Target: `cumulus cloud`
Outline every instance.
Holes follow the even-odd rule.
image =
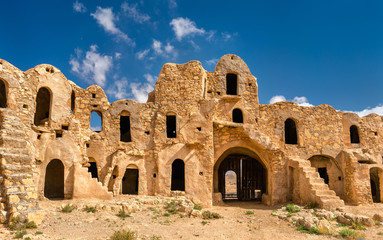
[[[154,88],[150,83],[133,83],[129,86],[131,87],[131,91],[135,100],[138,102],[140,102],[144,103],[147,101],[148,95]]]
[[[140,13],[137,9],[137,4],[136,4],[129,6],[130,5],[126,2],[124,2],[121,6],[122,10],[127,14],[127,16],[131,18],[136,22],[141,24],[150,20],[150,16],[146,14]]]
[[[105,31],[116,36],[120,39],[124,40],[133,44],[132,40],[124,33],[118,28],[116,27],[115,22],[117,19],[111,8],[105,8],[97,7],[97,9],[95,13],[91,13],[91,17],[92,16],[96,19],[97,23],[103,27]]]
[[[163,44],[159,41],[155,39],[153,39],[153,41],[152,46],[151,46],[153,50],[156,55],[160,55],[164,57],[170,56],[168,55],[171,54],[174,56],[178,55],[177,54],[177,53],[172,45],[168,42],[166,46],[164,47],[163,48]]]
[[[366,108],[366,109],[359,111],[347,111],[347,110],[343,112],[352,112],[357,114],[361,117],[366,116],[372,113],[375,113],[379,115],[383,116],[383,104],[379,104],[379,105],[373,108],[369,107]]]
[[[269,104],[272,104],[277,102],[286,101],[290,101],[296,103],[300,106],[308,107],[313,106],[313,105],[309,103],[307,98],[303,96],[301,97],[293,97],[295,98],[291,100],[287,100],[283,95],[278,95],[274,96],[270,99]]]
[[[179,17],[179,18],[172,19],[172,21],[170,23],[178,41],[180,41],[185,37],[191,35],[200,34],[200,35],[205,33],[205,30],[201,28],[197,28],[195,22],[191,21],[190,19],[186,18]]]
[[[112,68],[113,58],[112,56],[102,55],[97,51],[97,45],[91,45],[89,51],[87,51],[84,58],[82,58],[82,51],[79,49],[75,49],[76,57],[72,56],[69,62],[72,71],[79,75],[82,79],[86,80],[90,80],[95,83],[102,87],[104,87],[106,83],[106,73]]]
[[[144,59],[148,54],[150,50],[151,49],[145,49],[147,50],[140,51],[136,53],[136,57],[140,60]]]
[[[148,73],[143,75],[145,76],[144,77],[148,83],[154,84],[157,80],[157,76],[156,78],[155,76]]]
[[[77,1],[73,3],[73,9],[76,13],[77,12],[83,13],[87,11],[87,9],[84,4]]]
[[[128,89],[129,83],[128,85],[128,81],[125,77],[120,80],[116,81],[115,80],[113,86],[107,89],[106,92],[111,95],[112,95],[117,99],[125,99],[129,97],[128,91],[127,87]]]
[[[152,48],[156,54],[160,54],[159,55],[163,53],[162,47],[162,43],[160,41],[153,39]]]

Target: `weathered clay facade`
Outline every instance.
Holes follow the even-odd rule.
[[[1,200],[2,222],[19,214],[30,219],[39,219],[38,200],[45,198],[89,198],[110,199],[119,194],[164,195],[182,194],[174,190],[182,191],[197,204],[209,206],[225,199],[225,173],[232,169],[237,175],[237,199],[242,200],[259,200],[268,205],[290,201],[301,203],[313,202],[324,208],[340,207],[346,202],[353,204],[366,204],[383,201],[382,187],[383,183],[383,117],[375,114],[360,118],[356,114],[337,112],[330,106],[302,107],[290,102],[281,102],[269,105],[259,105],[257,79],[253,76],[244,61],[237,56],[228,54],[222,57],[217,64],[214,72],[205,71],[200,62],[192,61],[185,64],[165,64],[160,73],[153,92],[149,94],[147,103],[138,103],[132,100],[120,100],[109,104],[103,89],[95,85],[82,89],[68,79],[55,67],[44,64],[23,72],[5,61],[0,59],[0,86]],[[102,118],[102,128],[100,132],[91,131],[90,120],[92,112],[97,112]]]

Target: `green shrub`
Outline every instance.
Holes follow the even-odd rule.
[[[345,227],[349,225],[342,223],[338,223],[337,226],[341,227]]]
[[[94,207],[90,206],[90,207],[86,205],[84,209],[84,211],[88,212],[89,213],[93,213],[97,212],[97,211],[96,207]]]
[[[35,234],[35,235],[39,235],[44,233],[40,231],[36,231]]]
[[[130,217],[130,214],[126,213],[122,208],[117,215],[116,213],[116,216],[124,220],[126,219],[124,218]]]
[[[251,211],[249,210],[244,213],[247,215],[253,215],[254,213],[254,211]]]
[[[192,209],[197,210],[202,210],[202,206],[198,205],[194,205],[194,208]]]
[[[16,232],[15,237],[17,239],[19,239],[24,238],[22,237],[28,233],[24,230]]]
[[[76,206],[69,204],[66,205],[62,207],[61,208],[61,212],[67,213],[71,213],[75,208],[76,210]]]
[[[208,211],[204,211],[202,214],[202,218],[205,219],[218,219],[223,217],[217,213]]]
[[[313,226],[310,232],[306,227],[302,225],[298,225],[297,228],[297,230],[303,233],[308,234],[314,234],[319,235],[320,233],[319,229],[317,227]]]
[[[204,225],[209,224],[207,223],[209,222],[205,221],[200,222],[203,224],[201,225]]]
[[[28,221],[25,226],[26,226],[27,229],[33,229],[37,228],[37,226],[34,221],[29,221],[31,222]]]
[[[353,222],[351,226],[353,229],[358,230],[366,230],[366,227],[362,224],[359,222]]]
[[[295,204],[289,204],[286,206],[286,210],[291,213],[293,213],[300,212],[300,208],[299,207],[294,205]]]
[[[17,231],[28,229],[38,228],[37,227],[34,221],[28,221],[28,219],[26,219],[22,220],[18,215],[16,218],[12,218],[9,223],[8,227],[12,230]]]
[[[351,239],[356,236],[356,232],[354,230],[350,229],[343,229],[339,231],[339,234],[341,237]]]
[[[176,214],[178,213],[178,209],[180,206],[180,202],[178,201],[172,200],[171,202],[167,202],[164,207],[165,210],[170,214]]]
[[[111,240],[135,240],[137,239],[137,235],[136,232],[130,231],[131,230],[125,231],[127,230],[120,230],[122,231],[117,231],[112,235]]]

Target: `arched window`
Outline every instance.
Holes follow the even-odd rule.
[[[226,76],[226,94],[229,95],[237,95],[237,75],[232,73],[228,73]]]
[[[167,138],[175,138],[177,137],[176,128],[176,116],[174,115],[167,115],[166,118],[166,124],[167,134]]]
[[[34,122],[36,126],[40,126],[45,125],[45,123],[49,122],[50,115],[51,95],[50,91],[47,88],[44,87],[40,88],[37,94],[36,101],[36,110],[34,120]]]
[[[350,128],[350,137],[351,143],[360,143],[359,135],[357,126],[353,125]]]
[[[97,132],[101,132],[102,130],[102,113],[98,111],[92,111],[90,121],[90,127],[92,131]]]
[[[46,168],[45,180],[44,189],[44,196],[47,198],[64,198],[64,167],[63,163],[59,160],[55,159],[50,162],[49,163]]]
[[[172,167],[171,186],[171,190],[174,191],[174,190],[185,191],[185,167],[184,163],[181,159],[177,159],[172,163]]]
[[[232,118],[233,122],[238,123],[243,123],[243,114],[241,110],[237,108],[233,110],[232,114]]]
[[[75,109],[75,93],[72,89],[71,98],[71,113],[73,113]]]
[[[7,106],[7,99],[6,86],[4,82],[5,81],[0,80],[0,108],[6,108]]]
[[[120,141],[125,142],[129,142],[133,141],[131,139],[130,120],[130,116],[129,112],[125,111],[123,111],[120,116]]]
[[[288,118],[285,122],[285,143],[288,144],[297,144],[297,131],[295,121],[290,118]]]

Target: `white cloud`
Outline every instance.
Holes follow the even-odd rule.
[[[177,7],[177,2],[174,0],[169,0],[169,8],[172,8],[170,9],[175,8]]]
[[[154,84],[157,80],[157,76],[156,78],[155,76],[148,73],[146,74],[144,74],[144,78],[145,78],[147,82]]]
[[[136,57],[140,60],[141,60],[147,56],[150,50],[151,49],[147,49],[136,53]]]
[[[302,96],[303,97],[297,97],[297,96],[291,101],[296,103],[300,106],[309,107],[313,106],[313,105],[309,103],[306,97]]]
[[[167,43],[167,44],[164,49],[165,49],[165,52],[168,53],[172,53],[174,50],[174,46],[170,45],[170,43]]]
[[[274,96],[270,99],[269,104],[272,104],[277,102],[286,101],[290,101],[295,103],[299,105],[300,106],[307,107],[314,106],[308,102],[307,98],[303,96],[301,97],[293,97],[295,98],[291,100],[287,100],[284,96],[280,95],[275,95],[277,96]]]
[[[232,38],[232,35],[226,32],[221,33],[222,36],[225,41],[226,41]]]
[[[160,54],[159,55],[163,53],[162,47],[162,43],[160,41],[153,39],[152,48],[156,54]]]
[[[366,116],[372,113],[375,113],[379,115],[383,116],[383,104],[379,104],[379,105],[373,108],[367,107],[367,108],[360,111],[347,111],[347,110],[343,112],[352,112],[357,114],[361,117]]]
[[[73,9],[76,13],[77,12],[83,13],[87,11],[87,9],[84,4],[77,1],[73,3]]]
[[[91,79],[97,84],[102,87],[104,87],[106,83],[106,73],[111,69],[113,61],[113,56],[102,55],[97,52],[97,45],[91,45],[90,50],[86,52],[85,57],[81,60],[82,51],[79,49],[75,49],[76,55],[78,56],[74,57],[72,56],[69,62],[71,66],[71,70],[80,76],[82,79],[87,80]]]
[[[126,78],[125,77],[120,80],[116,81],[114,81],[114,85],[106,90],[107,93],[114,96],[117,99],[125,99],[129,97],[128,90],[128,82]]]
[[[205,61],[207,65],[211,66],[212,65],[216,65],[219,60],[220,59],[214,58],[213,59],[207,60]]]
[[[115,59],[120,59],[122,55],[121,53],[117,52],[115,54]]]
[[[141,23],[141,24],[150,20],[150,16],[146,14],[140,13],[137,9],[137,4],[135,4],[131,6],[126,2],[124,2],[121,6],[121,7],[126,14],[136,22]]]
[[[204,34],[205,32],[205,30],[201,28],[202,29],[197,28],[195,22],[191,21],[190,19],[186,18],[179,17],[171,20],[170,24],[176,36],[177,40],[181,41],[182,39],[183,38],[189,35],[200,34]]]
[[[112,8],[105,8],[97,7],[97,9],[95,13],[91,13],[91,17],[92,16],[96,19],[97,23],[103,27],[105,31],[116,36],[121,39],[131,43],[134,44],[130,38],[118,28],[117,28],[115,24],[116,18],[112,10]]]
[[[147,101],[148,93],[150,93],[155,88],[149,83],[133,83],[130,85],[134,100],[135,100],[143,103]]]
[[[286,98],[284,96],[280,95],[275,95],[277,96],[274,96],[270,99],[269,104],[272,104],[277,102],[286,101]]]

